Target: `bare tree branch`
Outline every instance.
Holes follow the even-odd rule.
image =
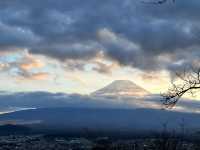
[[[184,72],[180,73],[176,73],[176,76],[180,83],[178,84],[172,83],[172,86],[168,89],[167,93],[161,94],[163,97],[164,98],[163,103],[167,108],[171,108],[175,106],[178,101],[184,94],[189,93],[193,96],[195,96],[195,94],[200,87],[200,68],[196,69],[192,67],[193,68],[189,71],[187,73],[185,69]]]

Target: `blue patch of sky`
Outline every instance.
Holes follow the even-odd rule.
[[[0,61],[3,62],[8,62],[6,63],[15,62],[23,57],[22,55],[18,53],[16,53],[12,54],[14,53],[6,55],[0,57]]]

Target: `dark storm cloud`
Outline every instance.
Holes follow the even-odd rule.
[[[13,48],[27,48],[31,53],[49,56],[60,60],[73,59],[91,60],[98,54],[100,50],[109,58],[119,62],[120,64],[132,66],[144,70],[152,70],[164,68],[171,69],[193,62],[195,56],[193,53],[197,52],[199,47],[199,37],[200,29],[199,24],[200,14],[199,16],[200,2],[197,0],[185,0],[177,1],[175,4],[169,3],[161,5],[148,5],[144,4],[139,0],[131,1],[133,0],[85,0],[84,2],[81,0],[45,0],[41,1],[37,0],[9,0],[0,2],[0,50],[7,50]],[[165,61],[159,58],[161,55],[171,54],[169,61]],[[185,59],[182,63],[178,63],[184,58]],[[181,57],[183,53],[185,56]]]

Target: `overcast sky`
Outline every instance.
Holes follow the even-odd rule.
[[[199,63],[200,59],[200,29],[199,20],[200,0],[177,0],[176,3],[168,2],[162,5],[153,5],[141,3],[141,0],[0,0],[0,76],[1,80],[0,91],[46,91],[53,92],[80,93],[87,94],[117,79],[122,79],[131,80],[149,91],[153,93],[159,93],[167,89],[171,80],[174,71],[180,70],[189,65]]]

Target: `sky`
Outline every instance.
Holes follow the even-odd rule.
[[[174,4],[170,1],[162,5],[157,5],[145,4],[138,0],[41,0],[2,0],[0,3],[0,79],[1,77],[0,91],[24,92],[39,91],[73,93],[88,94],[106,85],[115,80],[130,80],[134,82],[152,93],[158,94],[166,90],[174,78],[174,72],[182,70],[185,66],[200,63],[200,36],[199,16],[200,4],[200,0],[177,0]]]

